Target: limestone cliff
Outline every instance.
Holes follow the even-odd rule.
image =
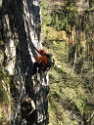
[[[20,104],[24,97],[28,96],[33,97],[34,100],[36,105],[37,116],[36,120],[36,124],[48,124],[48,95],[47,91],[48,83],[47,73],[41,74],[41,76],[38,72],[34,78],[32,78],[32,73],[33,65],[34,61],[35,61],[33,56],[35,55],[34,46],[39,49],[43,48],[42,47],[41,32],[41,20],[40,5],[38,0],[2,0],[1,14],[2,16],[1,21],[0,19],[1,27],[2,40],[4,43],[4,51],[5,55],[4,60],[4,65],[9,74],[12,78],[14,86],[10,87],[10,93],[12,96],[14,100],[14,108],[12,113],[11,111],[11,119],[14,125],[15,123],[16,125],[16,120],[18,116],[20,113],[20,108],[21,108]]]

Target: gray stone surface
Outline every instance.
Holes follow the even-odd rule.
[[[15,102],[14,105],[14,111],[12,114],[12,120],[13,124],[19,124],[15,121],[17,121],[17,117],[20,115],[21,118],[21,111],[20,113],[21,105],[20,107],[21,101],[28,95],[31,99],[33,96],[36,107],[36,112],[37,114],[36,121],[35,125],[40,125],[38,124],[44,125],[48,124],[49,119],[48,110],[48,93],[47,91],[48,83],[46,74],[42,76],[42,74],[37,73],[35,77],[33,78],[31,74],[32,74],[33,64],[35,60],[34,59],[33,55],[35,55],[34,46],[38,48],[42,48],[41,37],[41,29],[40,12],[40,8],[39,1],[37,0],[3,0],[2,3],[2,38],[5,44],[5,55],[6,59],[5,60],[5,66],[9,73],[13,78],[13,81],[14,87],[11,88],[11,93],[13,97]],[[27,119],[28,125],[33,125],[33,122],[32,124],[29,118],[28,121]]]

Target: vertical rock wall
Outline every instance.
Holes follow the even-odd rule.
[[[16,124],[16,119],[19,113],[20,115],[20,110],[21,106],[20,105],[22,100],[28,95],[29,97],[33,97],[36,107],[36,115],[37,113],[35,124],[37,125],[41,124],[45,125],[48,124],[49,117],[48,114],[48,94],[49,90],[48,81],[48,77],[47,73],[42,74],[38,73],[36,75],[33,80],[31,73],[32,75],[33,64],[35,60],[34,59],[33,55],[35,54],[34,47],[34,46],[39,49],[42,48],[41,39],[41,27],[40,12],[40,8],[39,1],[37,0],[3,0],[2,3],[2,10],[1,8],[2,16],[2,20],[1,18],[2,26],[2,40],[4,41],[5,49],[5,56],[4,65],[7,70],[12,77],[13,79],[13,85],[15,86],[10,86],[11,93],[15,103],[14,102],[13,108],[14,106],[14,111],[12,114],[12,118],[13,124]],[[31,121],[30,120],[26,121],[31,125]]]

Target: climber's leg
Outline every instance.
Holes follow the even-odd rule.
[[[37,68],[40,69],[40,63],[36,62],[35,61],[33,68],[33,74],[36,74],[37,72]]]

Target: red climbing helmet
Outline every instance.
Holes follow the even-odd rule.
[[[45,50],[40,50],[40,54],[43,55],[46,53]]]

